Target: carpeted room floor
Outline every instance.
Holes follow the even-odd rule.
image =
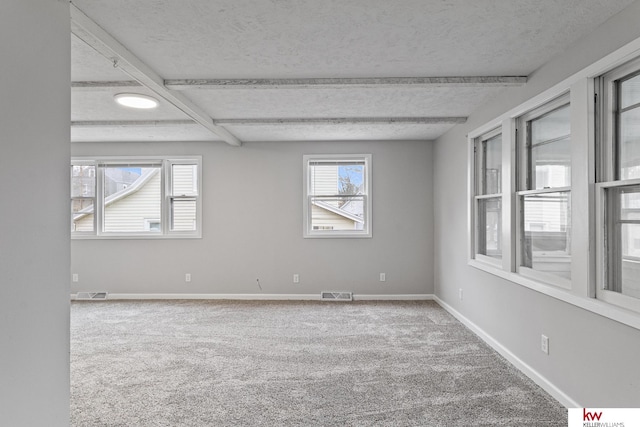
[[[433,301],[388,302],[234,301],[74,301],[71,308],[71,426],[432,426],[464,426],[487,425],[522,426],[566,426],[567,410],[517,370]]]

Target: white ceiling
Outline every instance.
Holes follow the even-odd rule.
[[[630,0],[283,0],[192,0],[185,2],[170,0],[72,0],[72,141],[225,141],[236,145],[242,141],[303,140],[376,140],[435,139],[499,92],[525,83],[527,75],[634,1]],[[162,101],[158,110],[137,112],[114,104],[113,95],[122,91],[153,95]]]

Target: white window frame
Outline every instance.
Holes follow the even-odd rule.
[[[573,282],[569,279],[536,270],[523,265],[523,256],[524,226],[523,222],[524,210],[523,198],[532,195],[540,195],[550,193],[568,193],[571,198],[571,186],[537,189],[526,189],[526,183],[525,174],[530,176],[533,171],[529,171],[528,158],[524,151],[530,136],[528,123],[567,105],[571,112],[570,94],[564,94],[522,115],[516,119],[516,157],[518,163],[515,172],[517,183],[517,189],[515,197],[517,214],[516,216],[515,233],[517,245],[515,244],[516,272],[531,279],[567,289],[571,288]],[[572,256],[572,264],[574,261]]]
[[[371,196],[372,192],[371,181],[371,154],[315,154],[311,155],[303,155],[303,238],[372,238],[372,207]],[[364,161],[364,185],[365,191],[364,198],[364,224],[362,230],[314,230],[312,227],[311,211],[312,213],[311,201],[313,196],[311,188],[312,183],[309,176],[310,172],[309,163],[320,161],[327,161],[331,162],[338,161]]]
[[[94,165],[96,169],[96,183],[94,209],[94,232],[71,232],[71,239],[145,239],[202,238],[202,156],[182,156],[178,157],[160,156],[148,156],[144,157],[136,156],[102,156],[90,157],[71,157],[71,165]],[[115,166],[119,165],[156,165],[160,167],[161,185],[161,198],[160,232],[147,231],[141,232],[104,232],[104,167]],[[197,193],[187,197],[196,199],[196,229],[192,231],[177,231],[171,230],[171,201],[182,196],[177,197],[171,194],[172,164],[192,164],[197,166]],[[71,226],[74,218],[70,218]],[[145,225],[149,224],[147,219]]]
[[[617,147],[615,119],[614,115],[617,108],[617,81],[627,76],[640,73],[640,56],[603,74],[597,79],[595,84],[598,100],[598,115],[599,127],[597,151],[600,157],[597,167],[598,181],[595,186],[596,206],[596,273],[595,298],[616,306],[635,311],[640,313],[640,299],[606,289],[608,279],[607,253],[606,248],[607,240],[606,231],[608,227],[607,213],[608,213],[606,192],[611,189],[640,185],[640,179],[622,179],[617,176],[618,172],[617,157],[615,153]]]
[[[595,297],[601,282],[603,253],[601,246],[603,226],[603,196],[605,189],[615,185],[605,177],[596,178],[596,170],[601,170],[602,147],[596,145],[596,139],[601,137],[603,131],[597,119],[596,87],[600,77],[640,57],[640,37],[502,114],[467,134],[468,180],[467,184],[468,204],[467,218],[468,238],[468,264],[472,267],[503,279],[624,324],[640,330],[640,310],[633,305],[625,305],[619,301],[605,300]],[[518,190],[514,172],[516,164],[516,122],[519,117],[567,93],[570,95],[571,137],[571,205],[572,219],[571,250],[572,254],[571,285],[569,289],[553,285],[518,273],[515,256],[517,240],[515,233],[518,214],[515,197]],[[474,241],[475,229],[474,202],[475,188],[474,145],[476,138],[498,127],[502,128],[503,148],[503,225],[503,264],[499,267],[476,259]]]
[[[97,168],[95,162],[91,160],[87,161],[78,160],[71,163],[71,177],[70,181],[71,187],[73,184],[73,171],[72,173],[73,166],[93,166],[94,176],[93,174],[94,181],[96,188],[94,188],[93,197],[79,196],[75,197],[71,196],[71,201],[73,204],[73,200],[93,200],[93,226],[92,224],[93,231],[72,231],[71,234],[73,236],[93,236],[97,227],[97,217],[96,213],[97,207],[97,197],[98,199],[97,191],[97,173],[98,175]],[[71,230],[73,227],[73,215],[71,215],[70,220],[70,224]]]
[[[166,173],[164,174],[166,183],[165,196],[163,199],[166,200],[164,214],[167,219],[166,224],[163,224],[163,230],[170,235],[179,236],[189,236],[197,232],[201,235],[201,222],[202,214],[201,193],[201,158],[196,158],[197,162],[192,158],[183,158],[179,159],[169,159],[165,160]],[[196,200],[196,219],[195,230],[191,231],[181,230],[172,230],[173,219],[172,206],[174,200]],[[173,182],[173,165],[197,165],[194,178],[196,182],[196,186],[190,194],[172,194]]]
[[[501,192],[485,194],[483,190],[486,186],[485,179],[485,160],[484,150],[481,149],[486,141],[490,140],[502,134],[502,128],[498,127],[474,139],[473,151],[474,151],[473,171],[472,173],[475,179],[474,186],[474,212],[473,214],[475,223],[474,226],[475,231],[472,237],[473,241],[473,258],[481,262],[498,267],[502,265],[504,254],[498,259],[479,253],[478,243],[480,230],[477,229],[478,221],[480,217],[480,213],[478,207],[481,200],[494,199],[499,199],[501,206],[501,210],[504,209],[503,202],[502,181],[500,186]],[[501,238],[502,251],[504,251],[503,238],[503,229],[499,231]],[[501,180],[504,173],[504,168],[501,172]]]

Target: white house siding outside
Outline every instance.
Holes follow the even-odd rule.
[[[161,217],[161,175],[158,168],[143,168],[142,174],[138,180],[147,180],[138,188],[139,182],[134,182],[128,187],[107,197],[104,210],[104,232],[140,232],[149,231],[149,228],[160,221]],[[75,231],[93,231],[93,215],[87,215],[75,221]]]
[[[356,229],[356,221],[354,221],[338,214],[312,204],[311,206],[312,218],[312,227],[318,227],[319,230],[352,230]]]
[[[196,216],[197,204],[195,198],[189,198],[189,196],[197,196],[198,187],[197,176],[197,165],[187,164],[174,164],[172,167],[172,185],[171,192],[172,196],[183,197],[185,198],[172,198],[172,220],[171,229],[175,231],[192,231],[196,229]]]
[[[137,232],[150,231],[149,228],[160,222],[161,216],[161,180],[160,167],[156,168],[142,169],[142,175],[139,179],[145,179],[147,174],[152,174],[144,184],[136,191],[120,199],[115,198],[110,204],[107,197],[104,210],[104,232]],[[135,181],[132,186],[137,184]]]
[[[317,195],[337,195],[339,191],[339,184],[338,165],[314,165],[310,167],[310,184],[311,182],[310,194]]]
[[[310,194],[317,196],[335,196],[340,193],[339,174],[339,166],[335,164],[331,165],[310,165],[309,170]],[[360,223],[338,213],[312,203],[311,206],[311,222],[312,228],[319,230],[355,230],[359,228]],[[335,208],[341,209],[342,200],[338,198],[334,199],[318,199],[320,202]],[[345,211],[345,214],[359,215],[362,216],[363,206],[360,202],[361,207],[360,212]]]

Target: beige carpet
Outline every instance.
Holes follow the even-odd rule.
[[[350,302],[144,301],[72,302],[71,315],[71,417],[73,426],[462,426],[491,425],[518,426],[566,426],[566,410],[434,302]]]

